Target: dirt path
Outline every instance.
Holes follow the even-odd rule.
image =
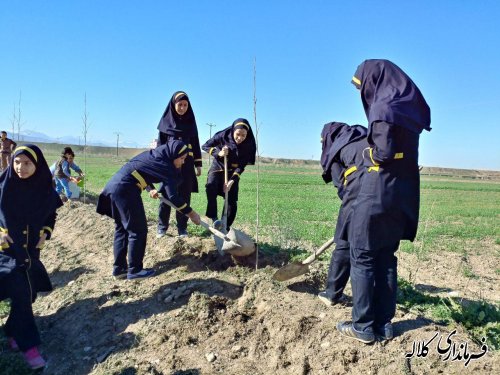
[[[119,281],[111,277],[113,222],[96,214],[93,206],[72,203],[73,207],[66,206],[61,209],[53,238],[44,250],[43,258],[55,286],[54,292],[38,299],[34,306],[43,341],[43,352],[50,359],[45,374],[249,374],[423,374],[434,373],[457,374],[487,374],[500,373],[498,353],[489,353],[465,366],[463,361],[442,361],[433,342],[426,357],[405,359],[405,353],[412,351],[413,343],[431,339],[436,333],[445,339],[453,328],[440,326],[431,321],[398,309],[395,321],[396,338],[388,343],[377,343],[369,346],[341,337],[335,329],[336,321],[350,318],[350,307],[327,307],[315,297],[325,278],[325,264],[315,264],[310,273],[286,283],[276,283],[271,277],[283,260],[262,258],[264,267],[256,272],[251,268],[236,265],[230,256],[219,257],[210,238],[189,238],[185,241],[171,236],[156,240],[151,223],[145,264],[156,268],[159,274],[152,279],[137,281]],[[498,301],[498,277],[494,274],[481,274],[476,286],[472,286],[462,277],[449,268],[440,265],[451,264],[448,255],[436,256],[424,262],[402,253],[400,264],[402,275],[419,266],[419,282],[444,293],[450,289],[457,290],[471,298],[477,298],[478,290],[484,290],[483,297]],[[480,353],[480,348],[458,327],[453,340],[458,343],[468,342],[469,352]],[[478,259],[471,259],[472,267],[479,268]]]

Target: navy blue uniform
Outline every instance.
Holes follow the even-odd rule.
[[[184,92],[180,91],[174,93],[162,116],[158,126],[159,133],[158,140],[158,145],[163,145],[172,140],[181,140],[188,146],[188,156],[181,169],[181,179],[179,179],[179,191],[184,201],[189,205],[192,192],[199,192],[198,183],[195,171],[195,167],[202,167],[202,161],[200,145],[194,113],[188,97]],[[171,210],[170,206],[160,202],[158,214],[158,232],[167,232]],[[180,212],[176,212],[177,227],[180,233],[185,231],[187,227],[188,218]],[[181,116],[175,111],[175,104],[181,100],[185,100],[189,102],[189,107],[186,113]]]
[[[250,125],[246,119],[239,118],[233,122],[231,126],[217,133],[202,146],[203,150],[213,157],[213,162],[209,171],[206,185],[207,203],[206,216],[213,219],[218,218],[217,207],[217,196],[225,197],[223,189],[224,185],[224,157],[217,156],[223,147],[227,146],[229,150],[227,157],[228,179],[234,181],[228,193],[228,206],[227,231],[232,224],[236,216],[240,177],[248,164],[253,165],[255,161],[256,145],[254,136]],[[247,131],[247,136],[243,143],[237,144],[234,139],[234,132],[238,129],[243,129]]]
[[[8,234],[14,242],[5,244],[0,250],[0,300],[9,298],[11,302],[11,310],[4,328],[6,335],[15,339],[21,351],[25,351],[40,344],[40,338],[32,310],[32,304],[35,300],[38,292],[46,292],[53,289],[47,272],[39,257],[41,250],[37,245],[43,232],[50,239],[56,218],[56,209],[62,205],[60,198],[52,187],[52,177],[48,166],[39,148],[34,145],[22,145],[15,150],[8,168],[0,177],[0,231]],[[27,178],[19,178],[13,167],[14,161],[20,154],[27,156],[36,167],[35,173]]]
[[[96,212],[114,218],[115,224],[114,251],[114,274],[118,275],[128,269],[128,274],[134,274],[142,271],[147,237],[147,222],[141,194],[144,189],[154,183],[162,183],[160,190],[179,210],[183,215],[192,211],[188,204],[177,194],[178,172],[172,161],[188,152],[185,144],[179,141],[168,142],[168,143],[153,150],[146,151],[133,158],[118,171],[107,184],[99,197]],[[127,261],[127,248],[128,250],[128,264]]]
[[[334,239],[336,246],[330,262],[325,293],[328,298],[333,301],[339,301],[342,296],[350,274],[350,245],[348,241],[342,239],[343,232],[347,230],[346,214],[350,209],[360,189],[360,180],[363,172],[362,157],[362,150],[368,146],[366,139],[367,129],[359,125],[350,126],[343,123],[333,122],[325,125],[321,134],[322,142],[322,153],[321,162],[323,169],[323,178],[326,183],[332,182],[342,203],[339,210]]]
[[[417,232],[419,208],[419,180],[418,153],[419,135],[423,129],[430,130],[430,110],[421,92],[413,82],[399,67],[387,60],[366,60],[356,70],[352,82],[360,91],[363,104],[369,122],[368,133],[368,146],[363,152],[363,164],[365,172],[361,178],[361,188],[346,219],[349,224],[347,230],[342,232],[342,238],[350,242],[351,250],[351,280],[353,292],[353,328],[364,333],[380,332],[394,317],[396,305],[397,277],[397,259],[395,255],[401,239],[413,241]]]

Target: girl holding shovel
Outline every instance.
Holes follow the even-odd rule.
[[[329,306],[346,303],[348,298],[342,293],[349,279],[350,269],[350,249],[349,242],[341,239],[345,230],[348,226],[346,214],[350,209],[360,189],[360,181],[363,171],[362,162],[363,164],[362,152],[368,145],[366,139],[367,129],[359,125],[350,126],[344,123],[332,122],[324,125],[321,135],[322,148],[321,163],[323,171],[322,177],[326,184],[331,182],[337,190],[338,197],[342,200],[338,215],[334,239],[336,246],[332,256],[328,272],[326,289],[318,294],[319,299]]]
[[[255,164],[256,144],[252,130],[248,121],[242,118],[237,118],[230,127],[218,132],[202,146],[203,150],[213,157],[213,162],[209,171],[206,185],[207,203],[206,216],[217,222],[217,196],[227,196],[227,201],[224,208],[227,212],[226,227],[227,232],[235,219],[237,210],[238,190],[240,177],[246,166]]]
[[[144,189],[150,190],[150,196],[154,198],[158,197],[157,192],[152,184],[162,182],[160,192],[174,204],[183,215],[187,215],[195,224],[200,225],[200,217],[182,198],[177,189],[181,168],[188,154],[188,148],[182,141],[172,140],[163,145],[156,148],[142,153],[133,158],[126,164],[111,178],[100,195],[96,210],[99,214],[106,215],[114,219],[115,223],[113,276],[120,278],[135,279],[146,278],[154,275],[155,270],[143,268],[143,260],[145,253],[147,234],[147,222],[141,194]]]

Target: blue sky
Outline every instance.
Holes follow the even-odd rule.
[[[28,1],[2,0],[0,8],[0,127],[10,131],[13,108],[22,91],[23,129],[35,130],[56,137],[81,134],[84,96],[86,92],[90,125],[87,136],[92,140],[116,140],[115,132],[121,132],[121,139],[143,146],[157,135],[156,126],[173,91],[184,90],[190,97],[197,120],[201,143],[209,137],[208,123],[216,123],[216,131],[228,126],[238,117],[248,118],[254,125],[253,100],[253,67],[256,58],[257,108],[260,153],[264,156],[309,159],[320,159],[319,135],[324,124],[332,120],[367,125],[358,92],[349,81],[357,67],[366,58],[386,58],[398,64],[417,83],[431,108],[433,131],[421,134],[420,165],[431,166],[500,170],[500,49],[499,2],[494,0],[468,1],[337,1],[333,0],[285,1],[91,1]]]

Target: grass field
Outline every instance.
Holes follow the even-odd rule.
[[[473,181],[459,178],[442,180],[436,177],[424,176],[421,182],[421,201],[419,229],[415,243],[404,241],[401,246],[402,251],[417,252],[423,255],[433,251],[443,251],[462,252],[482,248],[485,243],[500,244],[500,181]],[[286,250],[289,244],[305,242],[318,246],[332,236],[340,202],[332,185],[323,184],[318,166],[300,165],[282,165],[264,164],[260,166],[259,181],[259,236],[264,238],[271,244]],[[75,161],[87,171],[86,190],[93,196],[99,193],[109,179],[129,158],[124,157],[87,155],[86,167],[82,155],[78,153]],[[257,166],[249,166],[241,178],[237,220],[235,224],[255,235],[257,212]],[[192,195],[192,207],[203,215],[206,207],[206,199],[204,188],[208,166],[206,162],[202,174],[198,181],[200,193]],[[144,192],[144,201],[148,218],[155,220],[158,201],[150,199]],[[46,155],[49,163],[58,159],[57,153],[48,151]],[[221,210],[223,200],[219,200]],[[190,230],[197,232],[191,225]]]

